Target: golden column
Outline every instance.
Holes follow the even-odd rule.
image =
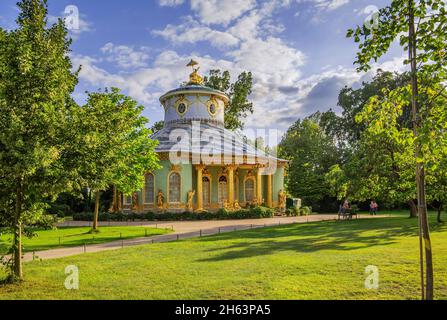
[[[272,199],[272,174],[268,174],[270,175],[267,175],[267,207],[273,208]]]
[[[197,175],[197,206],[196,210],[198,211],[202,211],[203,209],[203,172],[204,166],[202,165],[198,165],[197,167],[196,165]]]
[[[232,208],[234,207],[234,167],[233,165],[229,165],[227,168],[228,176],[228,197],[229,207]]]
[[[261,167],[258,167],[257,172],[257,200],[259,205],[261,205],[263,201],[262,200],[262,182]]]

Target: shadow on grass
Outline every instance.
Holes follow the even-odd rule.
[[[397,242],[398,237],[418,236],[417,219],[398,218],[366,219],[348,221],[312,222],[314,223],[287,225],[278,227],[271,227],[223,234],[204,238],[199,241],[213,242],[229,240],[236,240],[235,244],[207,250],[211,253],[219,253],[209,258],[198,260],[204,262],[237,259],[256,256],[267,255],[281,251],[294,251],[304,253],[316,252],[323,250],[331,250],[348,251],[377,246],[389,245]],[[432,218],[431,225],[431,232],[447,231],[447,225],[436,223]]]

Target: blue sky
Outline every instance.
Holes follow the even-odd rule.
[[[200,62],[202,74],[211,69],[227,69],[235,78],[242,70],[252,71],[255,80],[252,97],[255,107],[255,113],[247,119],[247,126],[285,129],[296,120],[317,111],[336,107],[338,92],[345,85],[358,85],[362,80],[369,79],[371,74],[357,74],[354,65],[356,46],[352,40],[345,37],[347,29],[365,21],[370,6],[382,7],[390,2],[383,0],[272,0],[268,1],[246,0],[94,0],[48,0],[50,22],[59,16],[64,16],[64,10],[69,5],[76,5],[80,15],[79,29],[70,32],[74,40],[72,47],[72,61],[75,66],[82,65],[80,83],[75,92],[76,99],[81,103],[85,98],[85,92],[112,86],[118,87],[145,106],[144,114],[153,122],[163,119],[163,110],[158,101],[158,97],[187,79],[189,71],[185,66],[191,57]],[[14,27],[14,21],[18,13],[15,4],[18,0],[2,0],[0,4],[0,26],[9,29]],[[402,71],[404,55],[398,47],[393,47],[390,53],[373,66],[389,70]]]

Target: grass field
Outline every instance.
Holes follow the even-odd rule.
[[[235,232],[195,239],[169,243],[159,243],[98,253],[91,253],[60,259],[26,263],[24,268],[26,279],[21,285],[8,285],[0,287],[0,299],[419,299],[419,281],[417,221],[403,216],[389,218],[336,222],[324,222],[289,225]],[[435,299],[447,299],[447,226],[436,223],[432,216],[431,223],[435,273]],[[76,265],[79,269],[79,290],[65,290],[64,285],[65,275],[64,270],[67,265]],[[369,264],[379,267],[379,290],[369,290],[364,287],[365,269]]]
[[[105,226],[99,228],[99,233],[90,234],[91,227],[63,227],[52,230],[35,230],[36,237],[29,238],[24,237],[23,242],[24,251],[27,252],[43,250],[60,247],[80,246],[86,244],[96,244],[108,242],[120,239],[126,239],[164,234],[170,231],[163,229],[148,228],[132,226],[118,227],[111,227]],[[0,254],[6,254],[11,244],[12,234],[2,234],[0,238]]]

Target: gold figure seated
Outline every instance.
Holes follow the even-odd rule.
[[[193,72],[189,75],[190,80],[188,84],[193,84],[202,85],[204,81],[203,82],[203,78],[198,74],[200,67],[194,67],[198,65],[198,63],[197,62],[191,59],[191,60],[187,65],[188,67],[192,67]]]
[[[203,83],[203,79],[198,73],[199,68],[197,68],[189,75],[190,79],[189,83],[191,84],[195,84],[202,85]]]
[[[234,209],[236,210],[240,210],[241,208],[241,207],[238,200],[235,200],[234,205]]]

